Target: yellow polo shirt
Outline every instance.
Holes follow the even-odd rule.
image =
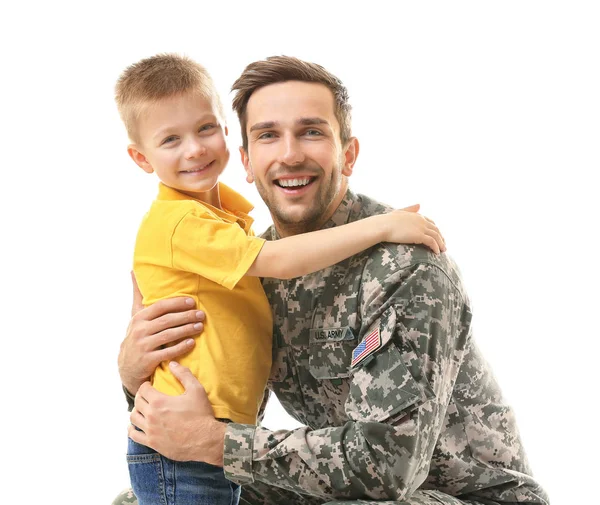
[[[203,333],[197,337],[195,348],[177,361],[190,368],[206,390],[216,417],[230,419],[236,423],[255,424],[258,411],[271,367],[272,339],[272,319],[271,310],[259,278],[244,276],[262,248],[265,240],[253,236],[251,225],[253,221],[247,214],[253,207],[241,195],[219,182],[222,211],[160,183],[158,196],[145,216],[138,232],[134,255],[134,272],[143,297],[144,306],[165,298],[188,296],[195,299],[198,308],[207,314]],[[164,393],[176,396],[184,391],[178,380],[170,373],[167,362],[163,362],[156,370],[152,378],[153,387]]]

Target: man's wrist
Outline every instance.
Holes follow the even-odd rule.
[[[135,397],[136,394],[139,389],[143,383],[150,380],[150,376],[144,380],[132,382],[130,381],[122,381],[123,388],[132,396]]]
[[[210,456],[211,461],[206,461],[210,464],[221,467],[223,466],[224,444],[225,435],[227,424],[223,422],[215,420],[211,428],[211,440],[213,441],[210,452]]]

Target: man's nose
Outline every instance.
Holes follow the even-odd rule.
[[[199,157],[206,153],[206,148],[200,140],[200,139],[195,138],[187,141],[186,145],[185,154],[186,159],[191,159]]]
[[[290,166],[302,163],[305,159],[305,156],[302,150],[302,147],[296,136],[291,134],[285,136],[281,145],[281,152],[278,161],[282,164]]]

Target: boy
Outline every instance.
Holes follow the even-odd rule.
[[[160,180],[158,197],[144,218],[138,233],[134,255],[134,272],[146,305],[167,297],[186,296],[194,298],[197,308],[212,316],[193,350],[179,361],[190,368],[205,388],[216,417],[226,421],[254,424],[271,366],[271,310],[258,277],[294,278],[328,267],[380,242],[427,243],[436,253],[446,249],[435,225],[418,214],[401,211],[375,216],[347,225],[270,242],[252,236],[249,202],[217,180],[229,160],[222,105],[210,77],[203,67],[186,58],[175,55],[158,55],[133,64],[121,75],[116,88],[116,102],[132,142],[128,149],[129,156],[147,173],[156,172]],[[129,440],[128,459],[132,484],[140,505],[155,503],[194,503],[204,499],[208,503],[238,503],[240,487],[225,479],[221,468],[199,462],[175,462]],[[164,363],[153,373],[152,384],[161,392],[174,395],[181,394],[183,389]],[[311,182],[311,177],[292,174],[278,179],[289,192],[299,192]],[[314,127],[306,126],[306,136],[314,134]]]

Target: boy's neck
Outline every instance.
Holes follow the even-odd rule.
[[[180,192],[189,196],[218,209],[222,210],[219,190],[219,186],[217,183],[211,190],[204,192],[191,192],[179,190]]]

